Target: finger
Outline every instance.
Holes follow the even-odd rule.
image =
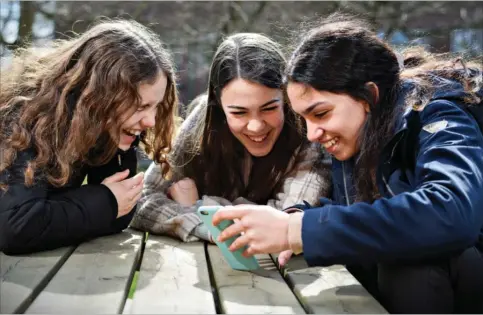
[[[141,184],[143,182],[144,176],[144,172],[141,172],[139,173],[133,177],[124,181],[125,186],[126,188],[130,188]]]
[[[292,255],[292,251],[288,250],[289,251],[285,251],[281,252],[279,256],[278,257],[278,261],[280,266],[284,266],[288,261],[291,257]]]
[[[175,189],[175,184],[174,184],[170,186],[167,190],[168,195],[172,195],[171,196],[174,194],[176,187]]]
[[[240,236],[236,238],[234,242],[229,246],[229,250],[231,251],[235,251],[239,249],[245,247],[243,246],[248,246],[250,240],[247,236],[243,235],[245,236]]]
[[[235,224],[241,222],[241,220],[239,219],[235,219],[233,220]],[[242,235],[245,233],[242,231],[241,234]]]
[[[127,169],[121,172],[118,172],[108,177],[103,180],[103,183],[107,184],[108,183],[112,183],[121,181],[125,179],[129,174],[129,169]]]
[[[242,233],[244,230],[244,228],[242,224],[240,223],[236,224],[233,224],[229,226],[222,231],[218,237],[218,241],[221,242],[223,242],[228,239],[235,236],[242,234]]]
[[[141,197],[142,195],[142,191],[140,192],[134,196],[133,197],[131,200],[132,204],[131,208],[134,207]]]
[[[227,220],[231,220],[240,219],[245,215],[247,211],[244,207],[232,206],[228,206],[221,208],[213,215],[212,222],[213,225],[216,226],[222,221]]]
[[[143,189],[143,185],[139,184],[139,185],[134,186],[129,189],[126,193],[126,197],[130,200],[133,200],[138,194],[142,193]]]
[[[254,248],[253,246],[248,246],[246,250],[242,253],[243,256],[248,258],[256,254],[258,254],[258,253]]]

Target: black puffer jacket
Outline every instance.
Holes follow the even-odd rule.
[[[61,188],[52,187],[46,180],[37,180],[32,187],[25,187],[23,174],[27,162],[33,158],[35,154],[32,150],[19,153],[14,164],[8,171],[9,176],[7,181],[7,172],[0,173],[0,181],[7,182],[9,186],[6,192],[0,191],[0,250],[7,254],[22,254],[51,249],[79,243],[96,237],[120,232],[128,226],[134,213],[135,208],[127,215],[117,219],[118,207],[114,194],[105,186],[100,183],[107,177],[126,169],[130,170],[129,177],[135,176],[137,164],[136,144],[125,152],[119,150],[115,157],[106,164],[98,167],[81,166],[76,169],[68,184]],[[87,174],[88,180],[88,185],[82,185],[84,179]]]

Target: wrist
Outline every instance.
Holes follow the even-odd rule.
[[[302,221],[304,213],[302,212],[296,212],[289,215],[288,227],[287,234],[288,246],[291,251],[295,254],[299,254],[303,252],[302,235]]]

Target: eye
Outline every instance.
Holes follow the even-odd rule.
[[[137,111],[140,112],[145,110],[149,108],[151,106],[147,105],[143,105],[139,107],[138,107]]]
[[[318,118],[322,118],[324,116],[328,113],[328,111],[324,111],[319,113],[314,114],[314,116]]]
[[[262,110],[266,112],[272,111],[278,108],[278,106],[274,106],[270,107],[267,107]]]
[[[236,116],[241,116],[245,114],[245,112],[237,111],[239,112],[232,112],[230,113]]]

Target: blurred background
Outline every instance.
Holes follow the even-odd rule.
[[[461,2],[451,1],[300,1],[111,1],[80,2],[67,1],[0,1],[0,52],[2,68],[7,65],[13,50],[26,42],[30,42],[37,47],[48,47],[52,39],[72,36],[72,32],[81,33],[93,22],[100,17],[115,17],[130,18],[150,27],[158,33],[174,54],[175,60],[178,70],[181,106],[179,115],[184,116],[187,104],[206,89],[209,65],[214,52],[223,36],[236,32],[260,32],[271,36],[282,44],[287,45],[293,32],[297,30],[300,23],[336,11],[353,13],[369,19],[376,26],[379,36],[388,40],[394,45],[401,46],[419,44],[434,52],[457,52],[466,51],[468,55],[481,56],[483,49],[483,3],[476,1]]]
[[[292,1],[122,1],[97,1],[93,2],[55,1],[0,1],[0,52],[2,67],[7,64],[12,50],[29,40],[37,47],[48,46],[51,39],[71,36],[72,32],[81,33],[94,21],[101,16],[131,18],[150,27],[157,32],[173,51],[178,70],[181,103],[186,104],[206,89],[208,68],[215,49],[223,36],[235,32],[245,31],[266,33],[283,44],[287,44],[291,32],[297,29],[300,22],[313,19],[317,15],[325,15],[337,10],[354,13],[370,19],[377,27],[380,36],[389,40],[393,45],[423,44],[431,51],[444,52],[458,52],[464,50],[473,55],[481,55],[483,48],[483,3],[476,1],[467,2],[445,1],[438,2],[410,1]],[[184,115],[185,106],[181,106],[179,114]]]

